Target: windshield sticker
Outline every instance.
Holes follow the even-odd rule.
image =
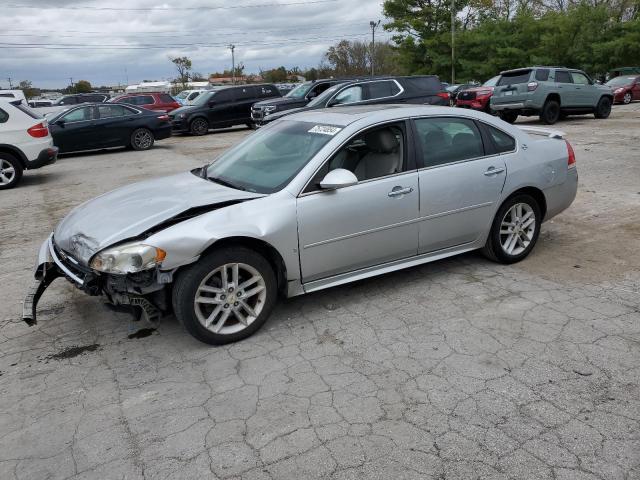
[[[331,126],[325,125],[315,125],[314,127],[309,130],[308,129],[308,133],[315,133],[333,136],[337,134],[341,129],[340,127]]]

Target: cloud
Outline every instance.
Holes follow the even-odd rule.
[[[4,28],[0,33],[0,85],[5,86],[7,76],[14,82],[25,79],[31,80],[36,87],[59,88],[69,85],[69,80],[87,79],[94,85],[110,85],[139,82],[145,79],[156,80],[173,78],[176,74],[168,56],[187,56],[193,60],[193,70],[205,74],[231,67],[230,43],[235,44],[236,62],[242,62],[250,73],[282,65],[308,67],[318,65],[325,50],[340,39],[369,40],[369,20],[382,18],[380,1],[345,0],[311,3],[318,0],[242,0],[232,3],[223,1],[183,0],[179,3],[148,0],[130,0],[123,2],[60,0],[12,0],[11,4],[22,8],[2,7]],[[267,5],[260,8],[249,5]]]

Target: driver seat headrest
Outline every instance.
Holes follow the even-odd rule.
[[[385,129],[379,130],[367,133],[364,138],[365,143],[370,150],[377,153],[393,153],[398,148],[399,144],[397,139],[393,132],[387,128]]]

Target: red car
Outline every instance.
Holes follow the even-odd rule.
[[[121,95],[110,99],[109,102],[114,103],[122,103],[136,106],[140,106],[146,109],[156,111],[169,112],[182,106],[170,95],[166,93],[150,92],[140,92]]]
[[[465,89],[457,94],[456,102],[455,106],[458,107],[474,109],[491,113],[490,108],[490,99],[493,93],[493,90],[500,76],[496,76],[485,82],[482,86]]]
[[[636,75],[628,76],[630,75],[624,75],[613,78],[605,84],[613,90],[614,96],[614,102],[628,104],[634,100],[640,100],[640,76]]]

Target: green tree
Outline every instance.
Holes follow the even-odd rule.
[[[39,94],[39,90],[34,88],[33,89],[32,82],[27,80],[23,80],[19,82],[18,89],[22,90],[27,100]]]
[[[75,85],[75,92],[78,93],[87,93],[92,91],[92,87],[90,82],[86,80],[79,80]]]
[[[280,66],[280,67],[269,70],[261,70],[260,74],[265,81],[271,83],[281,83],[286,82],[288,78],[288,74],[287,70],[284,66]]]
[[[185,90],[190,77],[190,73],[192,66],[192,61],[188,57],[184,56],[182,57],[169,58],[174,65],[177,71],[178,75],[176,79],[176,83],[180,83]]]

